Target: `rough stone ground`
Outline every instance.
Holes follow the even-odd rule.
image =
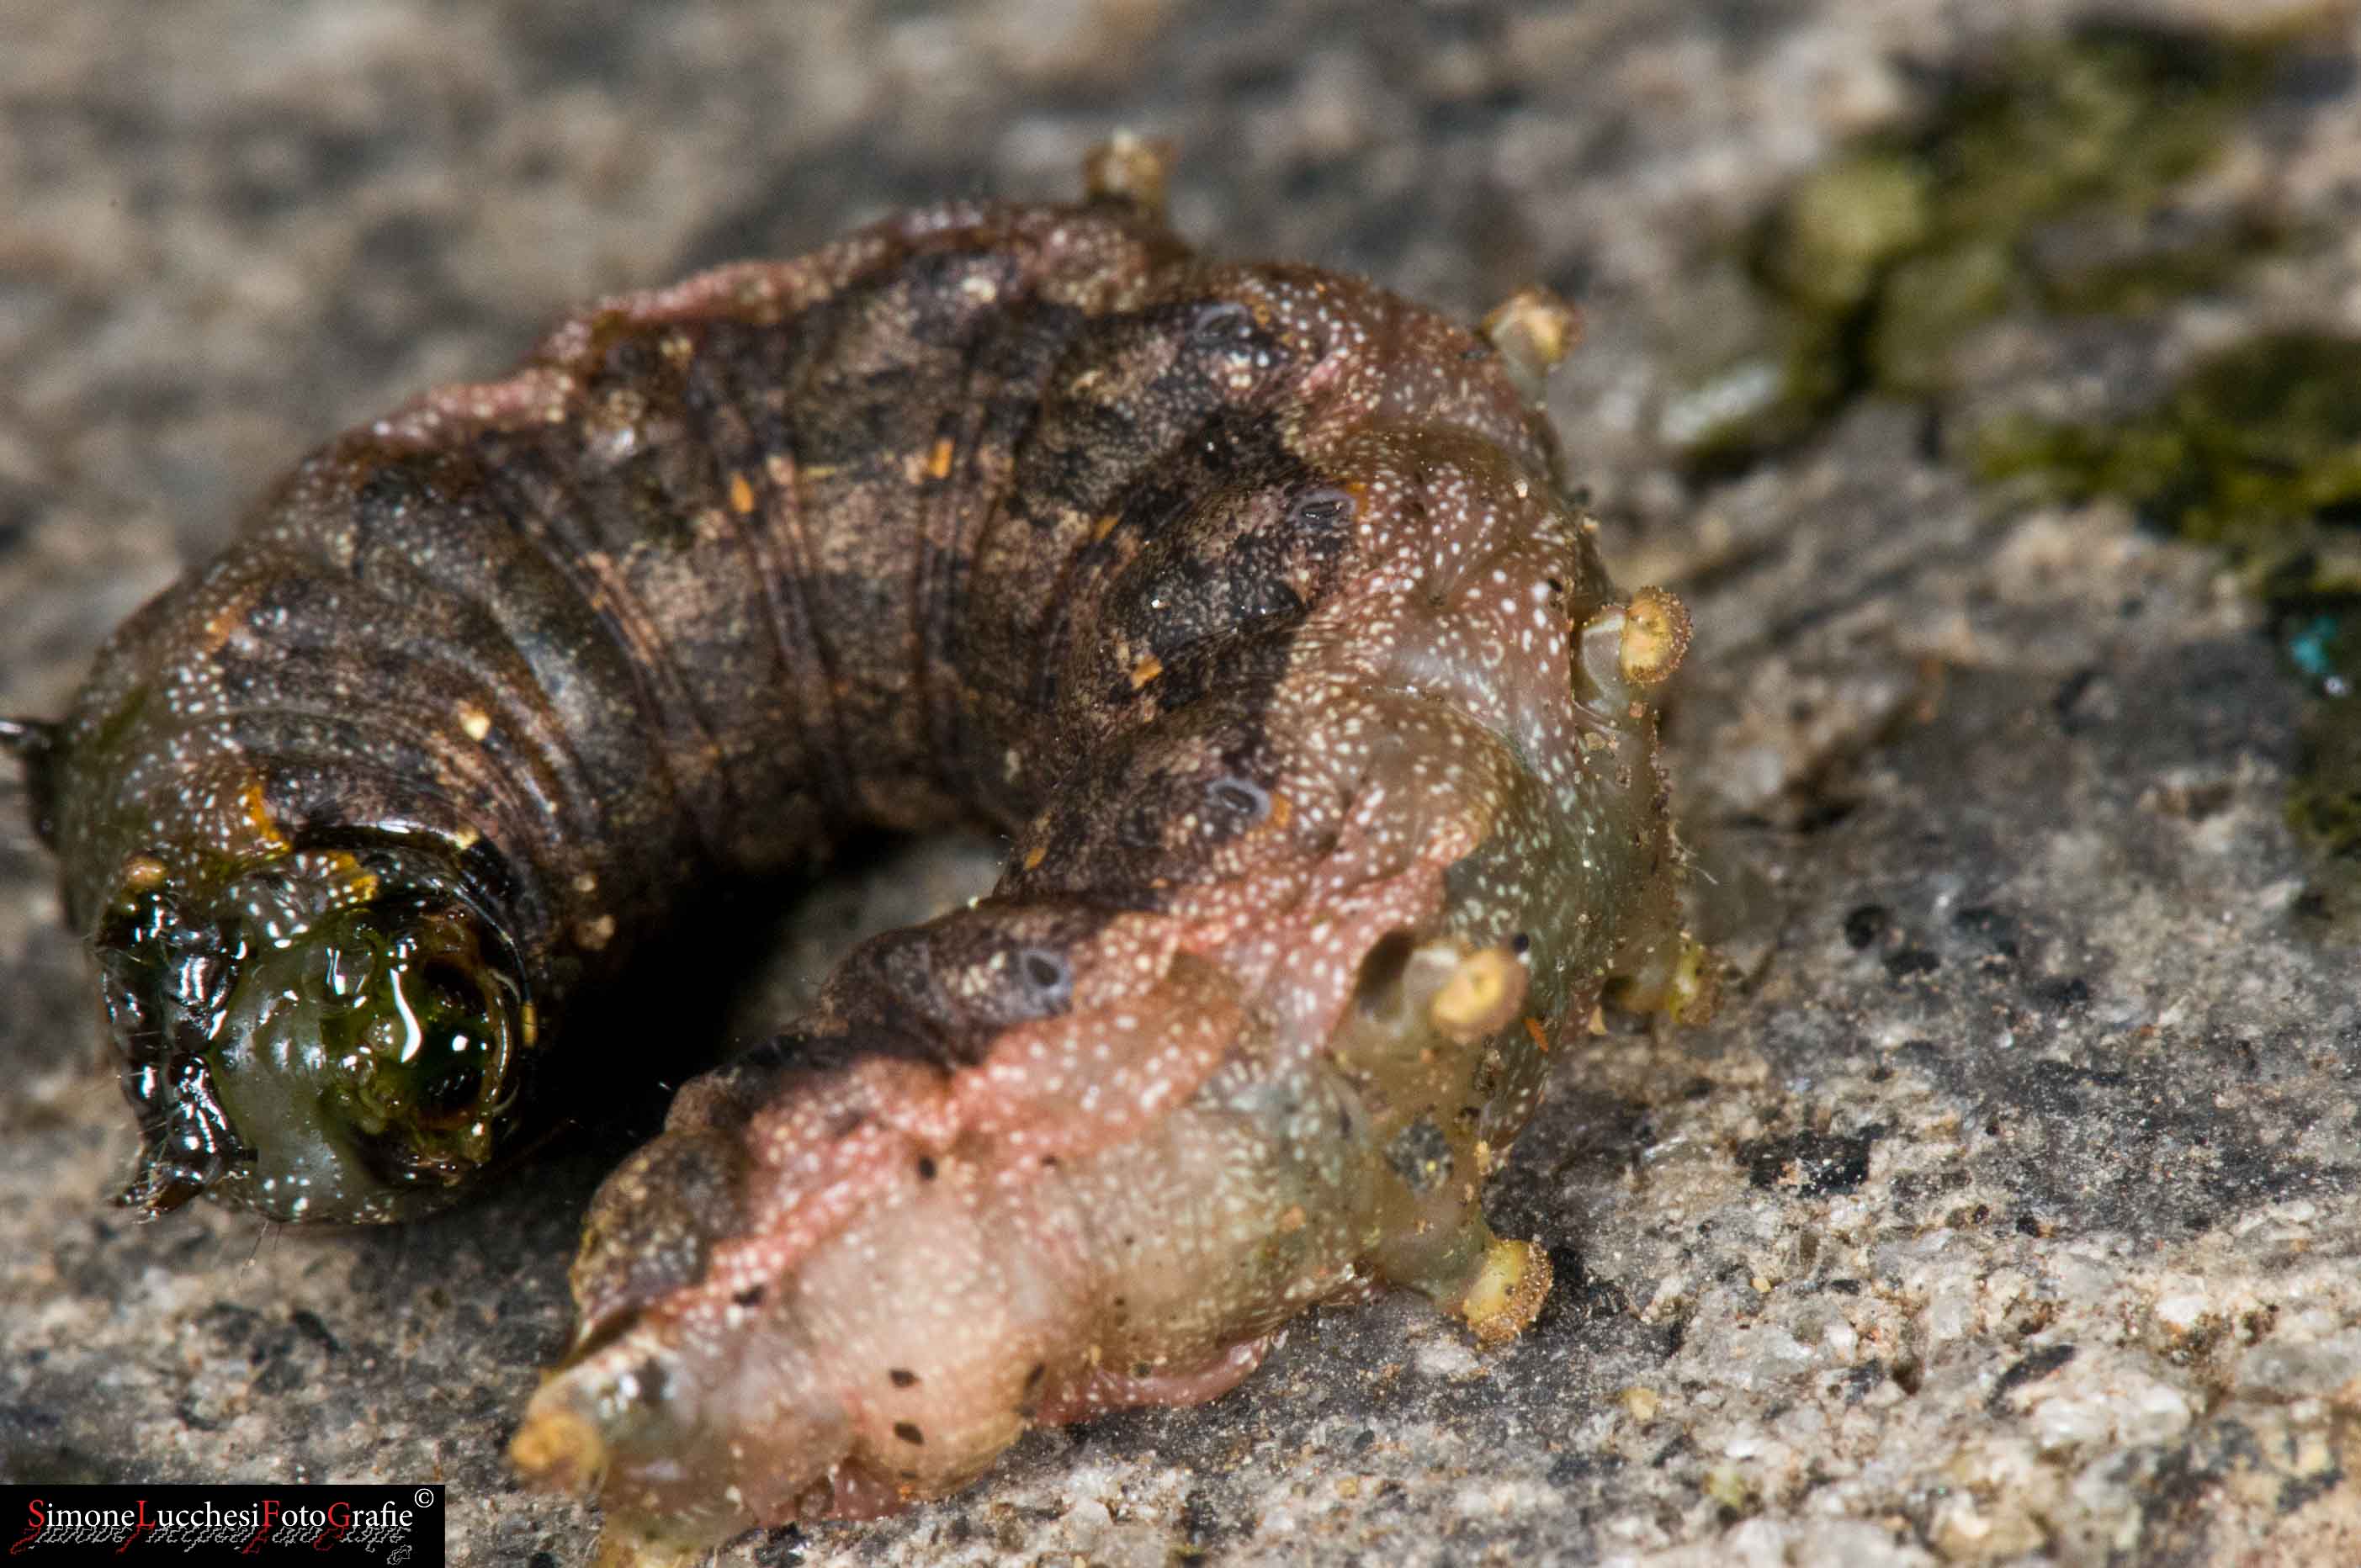
[[[2147,537],[2111,509],[2048,510],[1970,485],[1947,434],[2001,407],[2082,411],[2137,398],[2193,353],[2272,323],[2361,330],[2361,82],[2332,58],[2257,115],[2213,180],[2312,221],[2316,239],[2218,294],[2132,323],[2005,319],[1961,349],[1962,392],[1941,409],[1859,406],[1820,439],[1725,485],[1689,485],[1649,436],[1713,246],[1846,134],[1907,111],[1938,68],[2008,34],[2093,14],[2064,0],[1609,0],[1523,12],[1116,0],[688,7],[4,1],[0,48],[0,710],[55,708],[104,630],[232,526],[242,502],[312,441],[432,381],[500,366],[561,302],[744,253],[796,251],[890,205],[958,192],[1063,193],[1081,150],[1117,122],[1179,142],[1178,221],[1220,250],[1347,266],[1470,314],[1536,276],[1586,301],[1593,331],[1555,398],[1627,581],[1670,581],[1701,628],[1675,732],[1685,793],[1733,902],[1752,902],[1748,981],[1713,1027],[1661,1040],[1617,1029],[1577,1058],[1497,1187],[1496,1220],[1557,1249],[1559,1293],[1533,1333],[1491,1357],[1412,1302],[1317,1312],[1229,1399],[1031,1437],[975,1492],[892,1521],[739,1542],[728,1563],[2361,1563],[2361,1029],[2350,953],[2314,944],[2292,908],[2305,869],[2279,819],[2298,698],[2212,560]],[[444,1478],[455,1563],[553,1567],[588,1561],[593,1515],[512,1489],[500,1448],[566,1326],[563,1273],[580,1207],[618,1140],[586,1138],[533,1180],[441,1222],[367,1234],[277,1232],[212,1211],[139,1227],[101,1202],[130,1147],[42,858],[0,799],[0,1475],[32,1478]],[[815,906],[789,983],[848,927],[972,880],[987,850],[942,865],[906,857]],[[2138,13],[2203,20],[2295,8],[2194,0]]]

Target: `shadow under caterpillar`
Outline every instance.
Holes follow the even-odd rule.
[[[1524,295],[1473,333],[1362,281],[1302,267],[1203,262],[1162,227],[1157,155],[1123,140],[1096,156],[1081,206],[946,205],[893,218],[799,260],[726,268],[572,317],[506,379],[444,389],[328,444],[287,477],[234,543],[120,629],[60,724],[3,724],[92,949],[144,1151],[124,1201],[153,1214],[203,1193],[280,1220],[397,1220],[449,1201],[546,1119],[572,1014],[718,873],[793,868],[848,825],[982,820],[1012,836],[1010,863],[989,898],[856,948],[785,1034],[681,1091],[664,1131],[599,1190],[572,1275],[579,1327],[566,1365],[535,1397],[511,1453],[530,1476],[598,1493],[614,1557],[664,1562],[760,1523],[876,1514],[969,1483],[1029,1424],[1221,1394],[1304,1306],[1390,1284],[1420,1289],[1488,1340],[1520,1332],[1549,1287],[1545,1258],[1486,1226],[1481,1185],[1535,1105],[1549,1049],[1606,1002],[1694,1017],[1711,1005],[1708,960],[1686,932],[1652,697],[1686,645],[1686,615],[1661,591],[1618,595],[1567,493],[1538,387],[1572,334],[1565,307]]]

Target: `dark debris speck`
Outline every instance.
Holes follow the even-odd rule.
[[[2016,1389],[2046,1377],[2071,1362],[2078,1354],[2078,1347],[2071,1343],[2059,1343],[2036,1349],[2010,1366],[2000,1375],[1987,1401],[1987,1409],[1996,1411],[2004,1408],[2006,1398]]]
[[[1883,1129],[1870,1129],[1849,1136],[1803,1131],[1787,1136],[1752,1140],[1740,1146],[1738,1155],[1752,1186],[1763,1190],[1791,1184],[1802,1197],[1817,1198],[1855,1191],[1868,1178],[1872,1147]]]

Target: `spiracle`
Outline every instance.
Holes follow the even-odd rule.
[[[61,723],[5,726],[90,947],[144,1147],[125,1201],[153,1214],[202,1193],[281,1220],[397,1220],[461,1195],[544,1126],[574,1019],[717,874],[791,870],[846,827],[981,819],[1010,836],[1009,863],[988,898],[858,948],[783,1034],[681,1091],[663,1131],[594,1200],[573,1277],[579,1329],[511,1450],[528,1476],[598,1494],[619,1560],[666,1561],[763,1522],[873,1515],[965,1486],[1028,1425],[1219,1395],[1308,1304],[1404,1285],[1498,1340],[1530,1324],[1549,1285],[1544,1255],[1489,1231],[1478,1196],[1540,1095],[1549,1054],[1607,1003],[1695,1017],[1711,1006],[1711,962],[1684,930],[1655,700],[1688,641],[1676,599],[1610,585],[1540,400],[1575,317],[1536,291],[1468,330],[1361,280],[1301,267],[1201,260],[1163,227],[1161,156],[1127,138],[1094,156],[1080,205],[949,204],[894,217],[798,260],[729,267],[571,317],[507,378],[444,389],[323,447],[280,485],[234,542],[117,631]]]

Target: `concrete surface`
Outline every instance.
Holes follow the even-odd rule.
[[[2361,1562],[2361,1028],[2351,951],[2316,942],[2293,909],[2306,870],[2279,816],[2300,698],[2213,559],[2147,536],[2112,508],[2049,509],[1972,487],[1945,433],[1997,408],[2089,411],[2136,397],[2191,354],[2269,323],[2361,330],[2361,83],[2333,59],[2256,119],[2213,178],[2315,219],[2315,239],[2220,293],[2131,323],[2001,322],[1961,346],[1960,392],[1938,408],[1856,406],[1822,437],[1725,484],[1684,480],[1649,433],[1718,244],[1848,133],[1906,114],[1947,62],[2092,12],[2065,0],[1609,0],[1499,15],[1484,8],[1027,0],[939,10],[897,0],[762,7],[5,0],[0,47],[0,711],[54,709],[105,629],[231,527],[244,500],[313,441],[434,380],[497,368],[565,302],[741,254],[797,251],[891,205],[953,193],[1064,194],[1083,148],[1118,123],[1178,142],[1177,221],[1215,249],[1351,267],[1470,315],[1536,277],[1584,300],[1592,333],[1554,397],[1625,578],[1676,587],[1700,629],[1675,729],[1683,790],[1743,927],[1752,977],[1715,1026],[1660,1040],[1618,1028],[1574,1060],[1495,1191],[1496,1223],[1557,1249],[1559,1294],[1532,1334],[1494,1356],[1410,1301],[1313,1313],[1242,1389],[1215,1406],[1036,1434],[972,1495],[889,1521],[744,1540],[726,1563],[2321,1563]],[[22,1478],[439,1478],[451,1485],[453,1562],[551,1568],[588,1560],[594,1516],[512,1488],[500,1449],[566,1324],[563,1276],[580,1208],[629,1125],[577,1138],[530,1180],[440,1222],[369,1234],[290,1233],[208,1210],[139,1227],[102,1201],[132,1146],[44,861],[0,785],[0,1473]],[[854,927],[972,883],[989,846],[840,883],[805,916],[785,985]],[[2146,16],[2254,17],[2246,0],[2188,0]],[[694,1042],[662,1041],[648,1073],[664,1079]]]

